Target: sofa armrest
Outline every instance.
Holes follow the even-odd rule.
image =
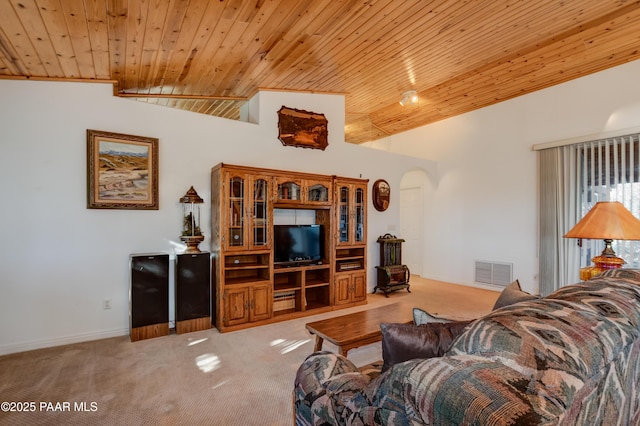
[[[372,404],[368,394],[381,378],[373,379],[368,375],[362,372],[348,359],[338,354],[327,352],[319,352],[309,356],[297,371],[293,398],[294,402],[294,416],[296,425],[302,426],[322,424],[330,425],[345,424],[384,425],[405,425],[410,423],[403,408],[395,405],[379,406]]]
[[[316,409],[322,408],[325,412],[329,407],[334,405],[331,402],[332,397],[348,390],[354,385],[360,384],[360,380],[364,380],[368,383],[369,377],[359,372],[358,368],[349,360],[345,357],[331,352],[322,351],[314,353],[307,357],[297,371],[294,386],[294,405],[296,425],[314,425],[314,402],[319,401],[315,405]],[[334,379],[342,375],[347,375],[345,379]],[[328,396],[327,384],[331,384]],[[350,384],[351,379],[356,381]]]

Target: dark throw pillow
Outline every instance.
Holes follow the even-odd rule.
[[[441,356],[450,348],[453,341],[471,321],[454,321],[445,323],[432,323],[420,325],[409,324],[383,323],[380,326],[382,333],[382,348],[383,362],[382,371],[385,371],[395,364],[414,359],[424,359]]]
[[[516,303],[521,301],[532,300],[538,299],[538,296],[522,291],[518,280],[517,279],[506,287],[504,289],[495,303],[493,307],[493,310]]]

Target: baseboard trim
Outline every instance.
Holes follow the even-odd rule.
[[[104,331],[96,333],[84,333],[60,338],[40,340],[31,342],[5,345],[0,345],[0,355],[5,355],[33,350],[70,344],[115,337],[125,336],[129,336],[129,328],[117,329]]]

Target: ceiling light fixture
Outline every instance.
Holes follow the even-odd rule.
[[[414,90],[410,90],[403,93],[403,97],[399,102],[401,106],[414,105],[418,102],[418,96],[416,91]]]

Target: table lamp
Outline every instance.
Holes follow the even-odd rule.
[[[619,268],[626,262],[621,258],[617,257],[612,247],[612,240],[640,240],[640,221],[627,209],[619,202],[598,202],[569,232],[564,235],[565,238],[594,239],[604,239],[605,247],[600,255],[592,258],[593,265],[580,269],[580,279],[584,281],[591,279],[605,270]]]

